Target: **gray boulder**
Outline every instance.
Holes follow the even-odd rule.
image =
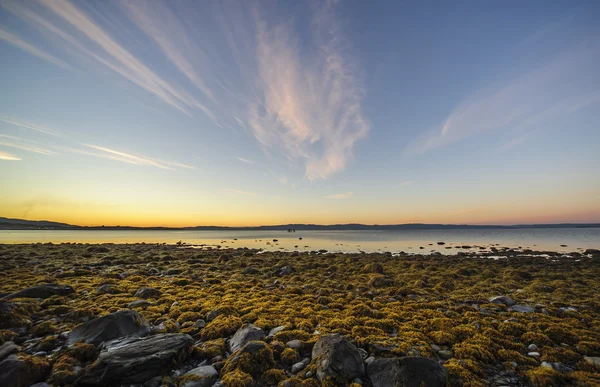
[[[402,357],[400,358],[387,358],[377,359],[371,362],[367,368],[367,373],[371,381],[373,387],[442,387],[446,386],[447,380],[447,370],[436,361],[431,359],[419,357]]]
[[[73,288],[67,285],[49,284],[45,284],[24,289],[8,295],[4,297],[4,299],[23,298],[38,298],[45,299],[55,295],[64,296],[69,295],[75,292]]]
[[[191,380],[184,383],[179,386],[184,387],[211,387],[215,384],[219,377],[218,371],[212,366],[202,366],[195,368],[186,373],[186,375],[195,375],[200,378],[195,380]]]
[[[239,328],[229,342],[229,348],[231,353],[232,353],[243,347],[246,344],[251,341],[259,340],[263,340],[265,336],[265,332],[260,328],[252,324],[246,324]]]
[[[78,326],[69,333],[67,341],[69,345],[73,344],[80,341],[91,344],[98,345],[104,342],[127,336],[133,336],[142,337],[150,334],[150,327],[147,321],[135,311],[131,310],[123,310],[101,317],[97,318]]]
[[[42,362],[34,367],[25,361],[13,355],[0,362],[0,386],[21,387],[28,387],[35,383],[43,381],[47,378],[51,368],[50,364],[46,362]]]
[[[193,340],[190,336],[182,334],[159,334],[143,338],[135,337],[112,341],[104,344],[98,358],[77,381],[78,385],[108,386],[128,384],[141,384],[156,376],[165,374],[188,358],[193,348]]]
[[[330,376],[337,383],[344,384],[351,381],[356,378],[364,375],[365,371],[363,361],[357,348],[343,336],[338,334],[334,334],[321,337],[314,346],[312,352],[312,360],[316,361],[317,369],[317,377],[321,381]]]

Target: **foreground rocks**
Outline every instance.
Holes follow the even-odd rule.
[[[312,353],[313,361],[316,361],[317,367],[317,376],[320,381],[330,379],[341,384],[346,383],[364,375],[365,371],[363,361],[357,348],[344,337],[340,335],[337,334],[321,337],[314,346]]]
[[[448,256],[414,254],[305,252],[263,252],[241,249],[136,244],[99,246],[79,245],[0,245],[0,297],[0,324],[0,385],[72,386],[199,387],[300,387],[432,385],[463,386],[594,386],[600,382],[600,304],[596,295],[600,284],[600,260],[582,251],[567,254],[495,247],[489,252],[476,253],[464,251]]]
[[[151,331],[148,323],[138,312],[131,310],[123,310],[90,321],[75,328],[68,336],[68,344],[73,344],[81,341],[90,344],[98,345],[104,342],[123,337],[130,336],[144,337]]]
[[[143,338],[129,338],[110,342],[104,345],[98,358],[77,382],[82,385],[109,386],[123,384],[143,383],[156,376],[164,374],[184,361],[191,355],[193,340],[189,335],[175,334],[159,334]]]

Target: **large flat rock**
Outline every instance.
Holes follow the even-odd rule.
[[[147,321],[135,311],[131,310],[123,310],[101,317],[94,319],[75,328],[68,336],[68,344],[70,345],[80,341],[90,344],[98,345],[105,342],[123,337],[132,336],[142,337],[150,334],[150,327]]]
[[[193,340],[190,336],[182,334],[157,334],[157,335],[141,338],[128,338],[109,342],[102,346],[101,352],[97,360],[86,370],[84,375],[77,380],[77,384],[87,386],[108,386],[128,384],[141,384],[156,376],[165,374],[189,357],[193,347]]]

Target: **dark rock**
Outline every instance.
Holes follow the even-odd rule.
[[[73,288],[67,285],[49,284],[45,284],[24,289],[4,297],[5,299],[22,298],[38,298],[45,299],[50,297],[54,295],[64,296],[69,295],[75,292]]]
[[[188,381],[180,385],[180,387],[210,387],[214,385],[218,379],[219,375],[218,371],[212,366],[202,366],[195,368],[186,373],[186,375],[194,375],[198,377],[198,379]]]
[[[6,342],[0,346],[0,361],[3,360],[10,355],[14,353],[17,353],[20,349],[20,347],[15,344],[11,341],[7,341],[9,342]]]
[[[20,359],[14,356],[12,356],[0,362],[0,386],[21,387],[28,387],[35,383],[43,381],[47,378],[51,368],[50,364],[42,360],[37,360],[34,362],[31,360]]]
[[[153,288],[147,287],[143,287],[139,289],[138,289],[134,295],[136,297],[145,299],[152,298],[158,298],[161,296],[161,292]]]
[[[447,370],[436,361],[431,359],[418,357],[402,357],[400,358],[387,358],[377,359],[371,362],[367,368],[367,373],[371,381],[373,387],[442,387],[446,386],[447,378]]]
[[[257,340],[263,340],[265,336],[265,332],[260,328],[252,324],[246,324],[239,328],[231,339],[229,343],[229,347],[231,354],[241,348],[249,342]]]
[[[78,326],[69,333],[68,340],[69,345],[73,344],[79,341],[95,345],[115,339],[127,336],[133,336],[142,337],[148,335],[150,331],[149,323],[140,315],[136,311],[130,310],[123,310],[101,317],[92,320],[84,324]]]
[[[97,288],[96,293],[101,295],[102,294],[118,294],[123,292],[112,284],[104,284]]]
[[[85,371],[84,375],[77,380],[78,385],[93,385],[108,386],[128,384],[141,384],[156,376],[165,374],[188,358],[193,348],[193,340],[190,336],[181,334],[159,334],[143,338],[135,337],[112,341],[104,345],[98,359]]]
[[[323,336],[317,341],[312,350],[312,359],[316,362],[317,368],[317,378],[322,381],[329,376],[338,383],[345,384],[360,376],[364,375],[365,371],[363,361],[357,348],[343,336],[338,334]]]

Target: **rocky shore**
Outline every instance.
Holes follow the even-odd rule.
[[[600,386],[600,251],[592,250],[567,254],[503,249],[471,255],[463,252],[451,256],[385,253],[359,254],[264,252],[247,249],[200,249],[183,246],[139,244],[127,245],[37,244],[29,245],[0,245],[0,386],[174,386],[178,387],[311,386]]]

